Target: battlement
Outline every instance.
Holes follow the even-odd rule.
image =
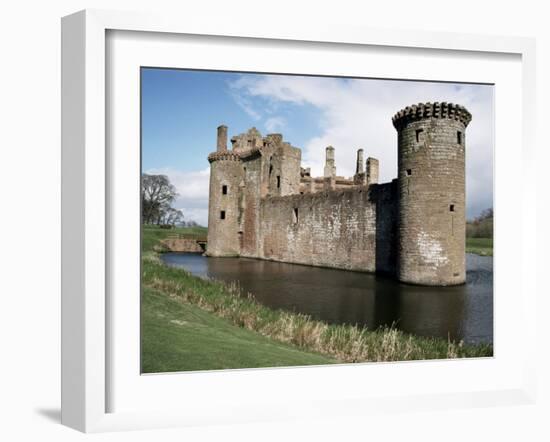
[[[427,102],[405,107],[405,108],[399,111],[393,116],[392,121],[394,127],[398,130],[413,121],[430,118],[452,119],[460,121],[465,127],[470,123],[472,116],[470,112],[463,106],[456,104],[444,102],[437,102],[433,103]]]
[[[217,151],[219,152],[214,152],[208,155],[208,159],[209,163],[216,161],[224,160],[225,161],[236,161],[240,160],[240,156],[238,153],[231,151]]]

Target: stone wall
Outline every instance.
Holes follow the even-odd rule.
[[[397,202],[398,188],[398,183],[396,179],[391,182],[382,184],[374,184],[369,187],[371,199],[376,206],[376,263],[375,267],[377,272],[387,274],[392,276],[396,275],[398,240],[397,230],[398,226],[398,206]]]
[[[239,232],[240,240],[241,256],[258,256],[259,238],[260,198],[262,175],[262,163],[263,157],[259,155],[255,155],[244,160],[243,164],[244,170],[244,187],[242,190],[242,199],[240,207],[242,219]]]
[[[377,263],[384,270],[390,271],[393,249],[389,246],[382,246],[377,252],[377,246],[381,241],[392,237],[395,224],[393,204],[390,187],[374,186],[369,190],[361,188],[268,198],[261,201],[261,226],[262,248],[260,258],[311,265],[372,272],[377,271]],[[376,235],[383,235],[382,240]]]
[[[200,253],[204,252],[204,248],[198,243],[196,239],[190,239],[186,238],[184,239],[172,238],[161,240],[161,244],[168,250],[172,252]]]

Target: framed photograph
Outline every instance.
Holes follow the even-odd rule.
[[[535,241],[532,195],[521,183],[533,156],[534,44],[530,39],[309,26],[299,29],[251,24],[245,27],[194,19],[182,23],[169,17],[87,10],[62,19],[63,71],[62,422],[85,432],[365,414],[382,408],[388,412],[532,402],[535,389],[533,346],[536,289],[526,258]]]

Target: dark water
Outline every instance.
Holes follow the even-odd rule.
[[[493,258],[467,254],[467,283],[461,286],[449,287],[425,287],[402,284],[386,277],[363,273],[243,258],[208,258],[198,254],[168,253],[161,256],[166,264],[183,268],[195,275],[228,282],[238,281],[243,293],[251,293],[260,302],[268,306],[308,314],[315,318],[331,323],[343,323],[364,325],[372,329],[385,325],[395,325],[404,331],[423,336],[436,336],[458,340],[463,339],[466,343],[493,342]]]

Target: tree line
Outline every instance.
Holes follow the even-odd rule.
[[[161,226],[171,226],[182,225],[184,222],[184,217],[182,211],[172,207],[172,204],[176,199],[179,196],[175,187],[165,175],[156,175],[142,174],[141,179],[141,193],[142,223],[147,224],[155,224]]]
[[[467,221],[466,226],[466,236],[470,238],[493,238],[493,209],[489,208],[482,211],[480,215],[472,220]]]

